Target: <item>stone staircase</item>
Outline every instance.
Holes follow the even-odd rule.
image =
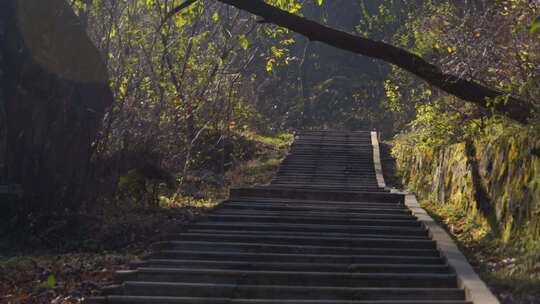
[[[105,296],[89,299],[92,303],[176,303],[285,304],[289,303],[314,304],[467,304],[465,289],[459,287],[457,275],[437,249],[437,243],[430,238],[425,227],[404,204],[405,195],[393,193],[378,186],[373,159],[373,149],[370,132],[357,132],[347,133],[323,131],[300,132],[271,184],[263,187],[232,189],[230,199],[219,206],[214,212],[192,224],[169,241],[157,243],[153,254],[142,262],[133,264],[133,270],[117,272],[118,284],[103,291]]]

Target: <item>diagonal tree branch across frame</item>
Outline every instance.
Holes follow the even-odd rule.
[[[317,41],[345,50],[365,56],[385,61],[401,68],[415,75],[430,84],[448,93],[487,109],[491,109],[500,114],[525,125],[534,113],[531,104],[508,94],[482,85],[475,81],[460,78],[454,75],[444,73],[439,67],[428,62],[419,56],[405,50],[386,43],[357,36],[325,26],[297,15],[290,13],[268,4],[261,0],[215,0],[249,12],[263,18],[265,22],[272,23],[303,35],[312,41]],[[170,16],[181,10],[172,10]],[[180,6],[186,3],[192,3],[196,1],[188,0]]]

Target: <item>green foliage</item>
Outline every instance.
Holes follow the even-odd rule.
[[[533,34],[540,30],[540,16],[536,16],[531,23],[530,28],[530,32]]]
[[[291,13],[297,13],[302,9],[302,5],[296,0],[273,0],[269,3],[283,10],[287,11]]]
[[[477,79],[482,83],[526,100],[535,108],[539,108],[540,91],[538,75],[535,71],[540,65],[538,54],[540,43],[528,31],[530,20],[538,15],[537,8],[526,1],[517,0],[491,2],[487,1],[458,5],[449,2],[433,1],[426,1],[417,7],[415,12],[409,15],[401,28],[391,40],[395,44],[407,48],[441,67],[444,72],[468,79]],[[461,129],[459,137],[476,135],[470,130],[477,130],[485,127],[487,118],[494,111],[485,111],[432,89],[400,70],[393,69],[386,86],[388,109],[407,116],[399,122],[402,128],[413,121],[411,125],[414,130],[437,135],[442,128]],[[442,123],[430,122],[426,112],[434,104],[439,105],[437,111]],[[493,108],[500,103],[508,103],[507,96],[488,101]],[[455,137],[455,132],[450,131],[450,137]],[[496,119],[486,123],[492,125]],[[449,123],[453,126],[441,126]],[[501,27],[500,23],[509,25]]]
[[[435,147],[447,145],[459,141],[464,130],[458,123],[460,118],[458,113],[446,113],[438,102],[433,104],[429,104],[419,105],[416,110],[417,112],[417,117],[411,124],[412,128],[419,131],[415,133],[418,144],[430,147]]]
[[[361,14],[356,27],[356,30],[360,35],[375,39],[382,40],[390,38],[405,22],[410,11],[411,7],[418,5],[416,1],[398,0],[381,2],[377,2],[366,0],[361,0],[359,8]]]
[[[53,288],[55,287],[57,283],[56,278],[54,274],[50,274],[47,279],[46,284],[47,287],[49,288]]]
[[[212,198],[196,198],[188,196],[184,196],[175,192],[174,194],[169,197],[164,195],[159,197],[159,203],[161,207],[166,208],[187,208],[185,207],[198,208],[209,209],[214,207],[218,205],[220,202]]]
[[[281,133],[271,136],[267,136],[255,133],[256,132],[243,132],[243,136],[247,138],[268,146],[274,149],[284,149],[288,147],[293,142],[294,138],[293,134],[289,133]]]
[[[181,1],[166,2],[142,0],[117,1],[109,0],[95,0],[80,9],[87,17],[89,33],[106,57],[116,102],[106,117],[103,135],[97,145],[97,158],[105,158],[124,150],[141,151],[173,174],[188,175],[190,170],[199,170],[205,168],[210,158],[230,160],[230,155],[219,156],[234,149],[216,149],[221,138],[228,138],[232,133],[265,127],[265,116],[258,113],[250,99],[256,84],[251,74],[244,71],[252,62],[259,60],[259,49],[276,50],[268,53],[276,60],[276,65],[287,60],[286,47],[292,45],[294,41],[283,29],[257,30],[254,16],[238,11],[232,12],[226,7],[214,1],[197,1],[163,23],[162,18]],[[152,185],[148,184],[133,170],[119,178],[117,185],[125,200],[139,202]],[[295,10],[294,1],[281,1],[280,5]],[[212,165],[212,170],[222,171]]]
[[[247,50],[249,46],[249,42],[247,38],[244,34],[242,34],[239,36],[239,40],[241,47],[245,50]]]
[[[143,203],[144,195],[146,191],[146,180],[139,170],[133,169],[126,174],[119,177],[117,188],[118,190],[118,194],[123,201],[128,202],[132,205],[139,205]]]

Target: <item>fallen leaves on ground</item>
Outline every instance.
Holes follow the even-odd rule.
[[[5,259],[0,262],[0,286],[1,302],[10,304],[27,303],[52,303],[56,304],[73,303],[79,303],[86,297],[98,294],[103,287],[112,284],[115,271],[125,269],[130,261],[137,260],[139,256],[131,253],[103,253],[99,254],[83,253],[44,256],[28,256]]]
[[[87,236],[92,238],[91,242],[76,240],[81,245],[80,250],[89,252],[70,252],[59,254],[54,250],[41,250],[45,253],[26,253],[5,257],[0,256],[0,303],[13,304],[67,304],[80,303],[87,297],[99,294],[101,289],[113,283],[115,271],[129,268],[129,262],[139,260],[149,253],[148,249],[150,244],[176,231],[183,225],[193,220],[205,211],[187,207],[181,208],[158,208],[146,210],[127,209],[122,212],[109,213],[98,222],[94,223],[91,233]],[[88,243],[94,244],[90,247],[83,248]],[[72,242],[75,240],[65,240],[65,242]]]

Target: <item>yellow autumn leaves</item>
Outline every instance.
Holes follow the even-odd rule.
[[[453,53],[457,52],[458,48],[455,46],[448,46],[444,48],[449,54],[453,54]],[[433,48],[437,50],[439,50],[443,49],[440,42],[436,42],[433,44]],[[473,34],[475,38],[479,38],[482,36],[480,32],[476,32]]]
[[[457,51],[457,47],[453,46],[449,46],[445,48],[447,52],[451,54],[456,52]],[[438,42],[437,42],[433,44],[433,48],[437,50],[441,50],[442,48],[440,43]]]

